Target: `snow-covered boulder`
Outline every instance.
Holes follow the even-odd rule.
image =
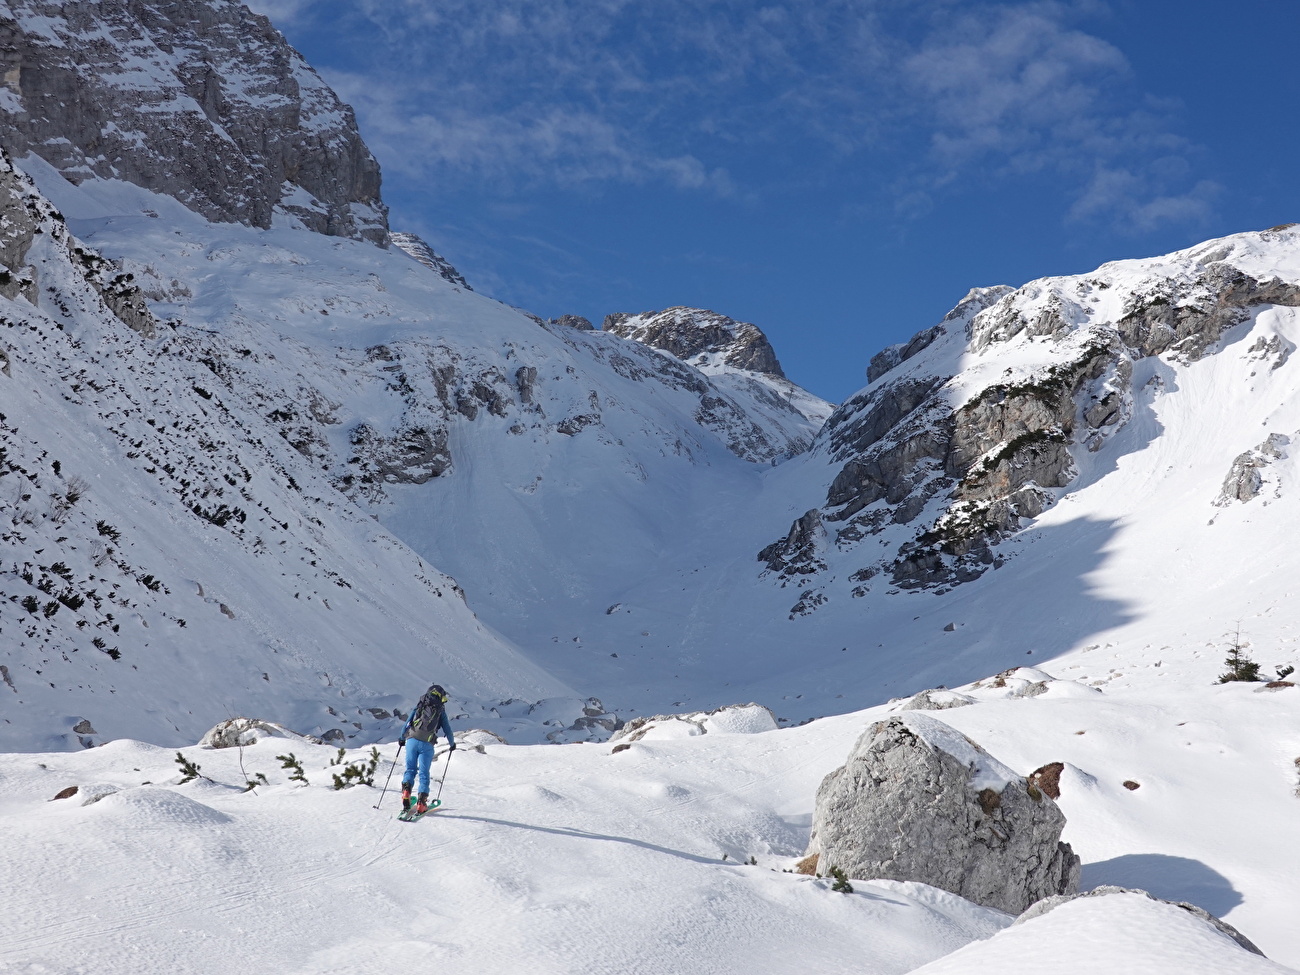
[[[622,740],[626,743],[647,739],[668,739],[690,737],[711,733],[718,734],[751,734],[774,730],[778,725],[774,715],[767,707],[754,703],[727,706],[710,711],[634,718],[611,736],[611,741]]]
[[[979,904],[1018,914],[1040,898],[1077,891],[1081,860],[1060,838],[1066,819],[1054,802],[961,733],[923,712],[909,711],[873,725],[858,739],[845,765],[826,776],[817,793],[809,855],[818,854],[818,871],[824,874],[837,867],[852,878],[918,881],[956,893]]]
[[[282,738],[319,743],[320,739],[310,736],[300,735],[279,724],[259,719],[243,717],[236,717],[220,723],[208,731],[198,743],[202,746],[217,749],[250,745],[264,738]]]
[[[942,688],[921,691],[906,702],[899,710],[904,711],[919,710],[923,711],[951,709],[965,706],[975,703],[974,699],[964,694]]]
[[[1264,957],[1254,945],[1231,926],[1195,906],[1161,900],[1143,891],[1104,887],[1073,898],[1053,898],[1025,912],[1012,925],[992,937],[968,945],[951,954],[914,970],[913,975],[963,975],[974,972],[996,971],[1002,975],[1022,975],[1050,970],[1055,975],[1110,975],[1117,972],[1140,972],[1146,975],[1261,975],[1293,971]]]

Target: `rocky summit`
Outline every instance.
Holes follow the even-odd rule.
[[[685,307],[674,307],[661,312],[646,312],[638,314],[616,313],[605,316],[603,330],[663,350],[705,371],[723,367],[785,378],[772,346],[762,331],[752,323],[736,321],[712,311]]]

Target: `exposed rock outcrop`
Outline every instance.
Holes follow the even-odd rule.
[[[448,261],[434,251],[430,245],[417,235],[405,232],[392,232],[387,235],[390,246],[395,247],[436,273],[445,280],[467,290],[473,290],[461,273]]]
[[[588,319],[582,316],[567,314],[550,320],[548,324],[557,325],[576,329],[584,331],[589,331],[593,330],[593,325]]]
[[[929,715],[911,711],[873,725],[858,740],[844,766],[827,775],[818,789],[809,854],[819,854],[819,871],[825,875],[834,866],[851,878],[918,881],[956,893],[978,904],[1017,914],[1042,897],[1075,892],[1078,886],[1080,859],[1059,839],[1066,820],[1055,803],[967,738]]]
[[[927,348],[943,331],[944,323],[956,320],[966,320],[1015,290],[1009,286],[974,288],[953,308],[939,325],[918,332],[907,342],[887,347],[872,358],[867,371],[868,382],[872,383],[882,376]]]
[[[266,18],[231,0],[181,0],[160,5],[119,1],[62,3],[54,0],[12,0],[0,12],[0,141],[16,158],[35,153],[75,183],[92,176],[125,180],[177,199],[211,220],[269,226],[276,211],[294,216],[316,232],[385,242],[387,231],[378,164],[359,137],[353,113],[287,43]]]
[[[38,192],[30,179],[15,168],[7,152],[0,148],[0,296],[10,299],[21,296],[34,305],[38,300],[38,274],[27,258],[38,237],[45,239],[65,254],[108,311],[133,330],[149,338],[155,335],[158,323],[133,277],[118,265],[77,241],[67,230],[64,220]],[[6,354],[3,363],[7,375],[8,358]]]
[[[610,737],[610,742],[621,742],[624,749],[628,743],[648,738],[654,739],[692,737],[711,733],[754,734],[777,729],[779,725],[771,710],[761,704],[749,703],[725,706],[708,711],[666,715],[640,716],[626,723]]]
[[[1291,444],[1291,437],[1278,433],[1273,433],[1256,447],[1242,453],[1235,458],[1215,502],[1216,506],[1224,507],[1234,502],[1247,502],[1259,495],[1264,487],[1264,472],[1276,461],[1286,456],[1286,448]]]
[[[312,736],[300,735],[277,723],[254,718],[236,717],[223,722],[215,726],[206,733],[199,742],[201,746],[218,749],[250,745],[264,738],[272,737],[319,743],[321,739]]]

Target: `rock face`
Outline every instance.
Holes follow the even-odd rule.
[[[573,328],[584,331],[589,331],[593,330],[593,325],[589,320],[582,316],[566,314],[554,319],[549,319],[549,324],[563,326]]]
[[[28,263],[29,253],[38,237],[54,242],[58,251],[67,258],[106,309],[134,331],[148,338],[153,337],[158,324],[130,273],[83,245],[70,235],[48,201],[41,197],[29,179],[15,170],[7,153],[0,149],[0,297],[11,299],[19,296],[36,303],[38,274],[34,264]],[[5,352],[2,370],[8,375],[9,361]]]
[[[737,321],[712,311],[679,306],[659,312],[646,312],[638,314],[614,313],[604,319],[603,330],[663,350],[707,372],[709,366],[719,365],[784,378],[784,374],[768,339],[760,329],[751,323]]]
[[[718,389],[703,396],[695,419],[708,427],[727,427],[735,430],[734,439],[751,440],[751,434],[738,429],[727,401],[719,392],[737,394],[755,405],[758,413],[795,434],[786,441],[785,449],[770,458],[774,461],[804,452],[812,445],[812,439],[793,432],[792,426],[814,431],[822,426],[834,407],[787,380],[765,335],[754,324],[736,321],[713,311],[678,306],[661,312],[647,312],[635,315],[618,313],[605,316],[602,331],[669,354],[659,357],[669,364],[684,363],[710,380]],[[581,321],[565,315],[571,325],[581,328]]]
[[[461,273],[448,261],[436,253],[428,243],[415,234],[403,232],[392,232],[387,236],[390,245],[399,249],[449,282],[467,290],[473,290]]]
[[[321,739],[311,736],[300,735],[277,723],[255,718],[238,717],[227,720],[210,729],[199,742],[201,746],[217,749],[251,745],[264,738],[275,737],[319,743]]]
[[[983,905],[1016,914],[1043,897],[1076,892],[1081,861],[1060,838],[1066,820],[1055,803],[958,732],[927,714],[911,711],[872,726],[856,743],[845,765],[829,774],[818,789],[809,854],[817,854],[822,875],[837,867],[852,878],[918,881],[947,890]]]
[[[0,11],[0,141],[16,159],[34,152],[75,183],[92,176],[122,179],[175,198],[211,220],[269,227],[275,212],[290,214],[320,233],[368,239],[381,244],[387,239],[386,211],[380,199],[380,168],[358,134],[353,114],[265,19],[232,0],[183,0],[159,5],[114,0],[63,3],[50,0],[10,0]]]
[[[1164,258],[1115,263],[1078,277],[1044,279],[1024,286],[974,289],[940,323],[875,356],[867,373],[871,384],[833,411],[812,450],[825,458],[830,472],[825,498],[815,510],[829,537],[822,546],[807,544],[813,511],[803,515],[786,536],[761,549],[757,558],[784,583],[807,589],[800,603],[815,605],[828,599],[820,573],[849,578],[860,596],[879,578],[901,589],[942,589],[977,578],[1002,560],[995,550],[998,542],[1049,507],[1077,478],[1080,451],[1096,452],[1132,418],[1142,396],[1133,379],[1137,363],[1156,357],[1189,363],[1215,351],[1226,332],[1271,305],[1300,306],[1300,282],[1280,280],[1262,254],[1278,242],[1295,245],[1296,229],[1283,228],[1214,241]],[[1219,503],[1251,498],[1261,487],[1261,471],[1282,447],[1272,438],[1234,462]],[[1259,335],[1247,354],[1283,369],[1293,345],[1279,333]],[[860,547],[862,562],[845,564]]]
[[[1235,458],[1215,502],[1218,507],[1227,506],[1235,501],[1247,502],[1260,494],[1265,484],[1264,473],[1275,461],[1286,457],[1286,449],[1292,440],[1286,435],[1273,433],[1255,448],[1244,452]]]

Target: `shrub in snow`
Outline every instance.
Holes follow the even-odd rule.
[[[371,786],[380,758],[380,754],[377,747],[372,746],[368,762],[344,764],[347,749],[339,748],[337,758],[330,763],[331,767],[343,765],[342,770],[332,774],[334,790],[340,790],[358,784]]]
[[[188,759],[178,750],[175,761],[181,767],[182,777],[179,784],[185,784],[197,778],[201,777],[200,766]]]
[[[1043,766],[1033,772],[1027,777],[1031,798],[1036,789],[1055,801],[1060,798],[1060,778],[1065,768],[1064,763],[1054,762]]]
[[[845,893],[852,893],[854,889],[850,883],[846,875],[842,869],[834,866],[830,868],[830,874],[834,881],[831,889],[836,892]]]
[[[912,711],[873,725],[859,738],[845,765],[827,775],[818,790],[808,855],[817,854],[822,874],[840,870],[850,878],[916,881],[947,890],[985,906],[1017,914],[1042,897],[1075,892],[1081,863],[1068,844],[1059,842],[1066,818],[1052,800],[960,733],[925,713]]]
[[[282,768],[293,772],[289,777],[289,781],[301,781],[305,786],[309,784],[302,766],[299,760],[292,753],[285,755],[277,755],[276,759],[282,763]]]
[[[1252,660],[1246,652],[1245,646],[1237,642],[1230,647],[1228,657],[1224,660],[1228,670],[1219,677],[1219,683],[1225,683],[1239,681],[1259,681],[1260,664]]]

